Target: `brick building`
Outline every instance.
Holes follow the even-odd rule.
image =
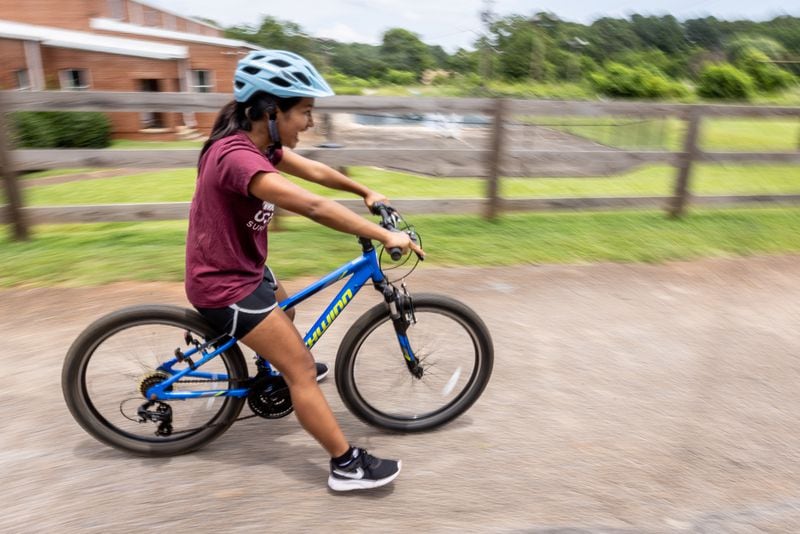
[[[212,25],[134,0],[27,0],[23,3],[0,1],[0,90],[83,90],[108,91],[231,92],[231,80],[236,63],[241,56],[258,47],[246,42],[224,38],[222,30]],[[114,136],[132,139],[174,139],[197,133],[208,134],[215,114],[154,113],[110,113]]]

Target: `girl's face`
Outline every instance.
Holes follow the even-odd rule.
[[[277,124],[282,144],[290,148],[295,148],[299,140],[299,133],[303,132],[314,125],[312,114],[314,103],[314,98],[303,98],[300,102],[287,111],[283,112],[279,110],[277,116]]]

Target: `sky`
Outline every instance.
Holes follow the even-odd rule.
[[[148,4],[181,14],[213,20],[225,27],[242,24],[256,25],[267,15],[299,24],[305,32],[313,36],[329,38],[342,42],[380,43],[383,32],[390,28],[399,27],[417,33],[425,43],[440,46],[452,53],[459,47],[470,48],[482,30],[480,13],[487,5],[487,0],[293,0],[285,2],[258,0],[143,0]],[[575,0],[568,2],[561,0],[495,0],[490,3],[496,16],[515,14],[528,16],[540,11],[551,12],[568,21],[588,23],[604,16],[625,17],[633,13],[645,15],[660,15],[671,14],[682,20],[712,15],[722,19],[766,20],[779,15],[800,16],[800,5],[794,0],[677,0],[670,2],[663,0]]]

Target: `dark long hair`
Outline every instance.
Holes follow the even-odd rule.
[[[234,134],[238,131],[252,131],[252,121],[261,120],[266,114],[273,118],[278,109],[285,113],[300,102],[303,98],[299,97],[280,98],[262,91],[254,93],[246,102],[238,102],[234,100],[225,105],[218,114],[209,137],[204,144],[200,153],[200,159],[214,142],[220,139]]]

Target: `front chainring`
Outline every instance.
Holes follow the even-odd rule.
[[[284,417],[288,415],[293,411],[293,407],[288,387],[283,380],[277,378],[269,381],[265,386],[256,388],[248,394],[247,399],[248,405],[255,415],[268,419],[275,419]]]

